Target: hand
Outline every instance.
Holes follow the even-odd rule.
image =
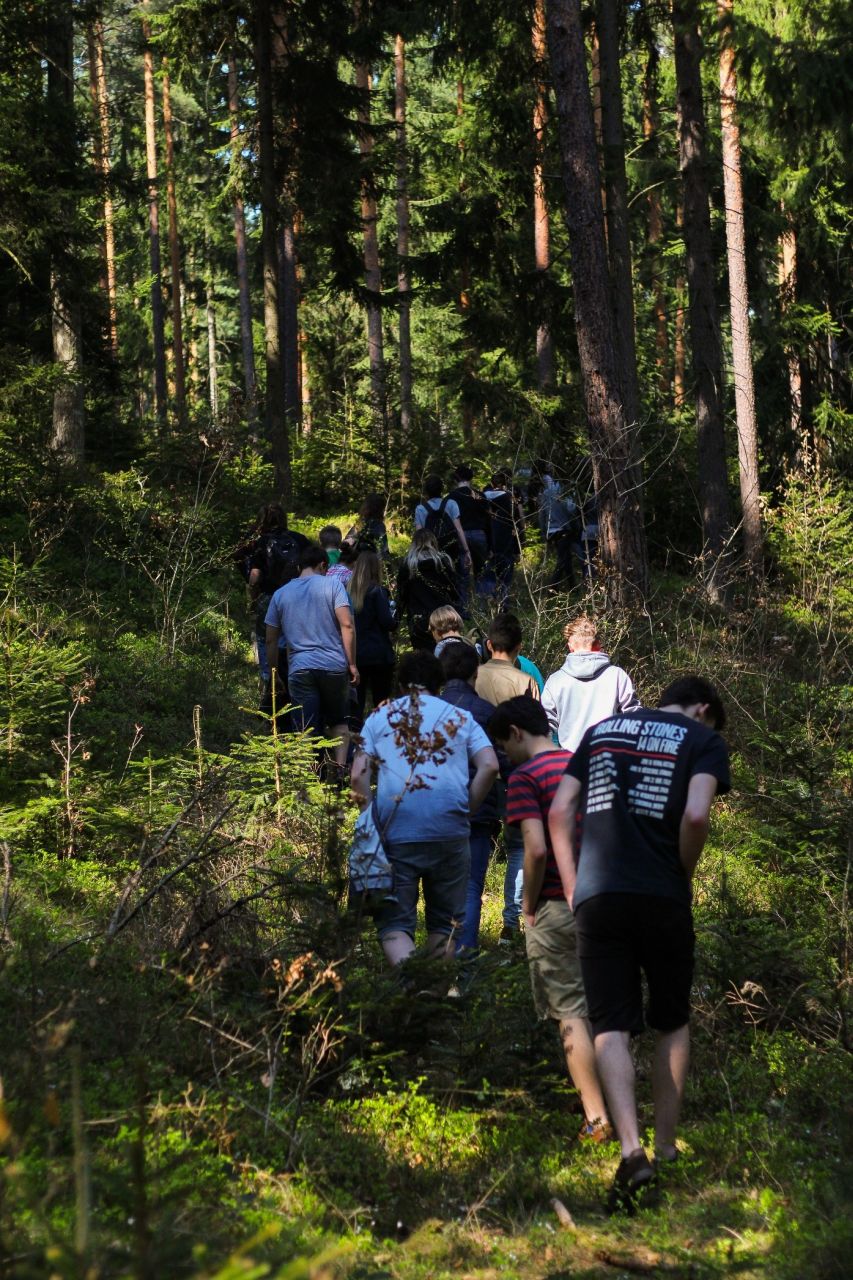
[[[469,551],[464,551],[462,557],[462,563],[466,569],[470,571],[472,564],[472,559]]]
[[[574,895],[574,886],[571,891],[566,895],[566,899],[571,911],[573,911]]]
[[[354,664],[350,664],[348,668],[350,677],[350,682],[353,686],[357,686],[360,681],[360,677],[358,669]]]
[[[522,913],[527,927],[532,929],[535,925],[535,911],[530,911],[523,907]]]

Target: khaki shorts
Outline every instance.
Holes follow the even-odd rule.
[[[537,909],[534,927],[525,927],[525,940],[535,1006],[539,1018],[549,1017],[559,1020],[587,1017],[587,1006],[577,953],[577,943],[574,917],[565,899],[542,899]]]

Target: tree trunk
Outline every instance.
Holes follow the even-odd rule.
[[[104,271],[103,284],[107,305],[109,349],[114,359],[118,356],[115,249],[113,206],[110,188],[111,162],[108,94],[105,68],[103,19],[97,15],[87,27],[87,40],[89,59],[90,89],[95,120],[93,143],[95,167],[102,193],[104,226]]]
[[[779,275],[781,313],[783,320],[796,301],[797,293],[797,246],[796,233],[792,223],[788,221],[783,231],[780,242]],[[803,383],[800,359],[795,347],[789,342],[786,349],[790,406],[790,426],[793,439],[798,442],[802,432],[803,422]]]
[[[685,332],[685,309],[684,304],[687,286],[683,273],[679,272],[676,279],[675,292],[675,305],[673,351],[673,405],[677,410],[684,404],[686,392],[686,355]],[[676,228],[683,239],[684,211],[683,199],[680,192],[676,200]]]
[[[276,482],[285,503],[289,500],[291,484],[289,439],[286,426],[281,356],[278,285],[279,274],[277,221],[278,217],[274,145],[274,117],[271,66],[271,17],[269,0],[255,0],[255,60],[257,69],[258,89],[260,199],[261,203],[266,385],[265,393],[266,425],[276,471]]]
[[[534,246],[538,319],[536,335],[537,383],[540,392],[547,394],[553,392],[555,384],[555,363],[548,302],[547,282],[551,266],[550,245],[550,224],[544,177],[545,132],[547,125],[547,93],[543,72],[547,59],[544,0],[535,0],[533,17],[532,40],[535,69],[535,94],[533,114],[533,138],[534,156],[533,181]]]
[[[170,84],[167,59],[163,58],[162,68],[162,104],[166,162],[172,311],[174,388],[175,406],[179,420],[184,420],[186,411],[185,371],[181,298],[181,268],[174,163],[174,144]]]
[[[244,206],[242,191],[242,144],[239,125],[239,102],[236,58],[232,49],[229,53],[228,64],[228,88],[231,155],[231,171],[230,176],[233,194],[233,208],[240,331],[247,414],[250,423],[254,422],[256,411],[256,380],[252,326],[252,316]]]
[[[84,399],[82,379],[82,318],[74,248],[57,227],[51,254],[51,327],[54,364],[63,371],[54,391],[50,449],[60,462],[74,466],[83,463],[85,438]],[[50,29],[47,85],[50,146],[57,174],[72,181],[77,164],[76,146],[67,140],[75,138],[73,36],[72,14],[70,4],[54,20]]]
[[[310,390],[310,375],[307,350],[307,334],[300,329],[299,340],[300,370],[300,390],[302,411],[302,430],[305,435],[309,435],[312,429],[312,416]]]
[[[299,329],[298,312],[299,288],[295,225],[292,213],[285,212],[281,230],[280,253],[280,289],[285,411],[288,428],[301,428],[301,407],[299,361]]]
[[[208,240],[205,236],[205,301],[207,334],[209,399],[212,422],[217,423],[219,416],[219,404],[215,302],[212,265],[210,258]]]
[[[597,26],[599,39],[603,153],[606,196],[607,237],[617,349],[626,421],[632,425],[639,423],[639,409],[631,251],[629,231],[627,185],[620,68],[619,23],[616,0],[597,0]]]
[[[153,55],[150,45],[150,30],[147,18],[143,18],[142,25],[145,44],[143,54],[145,128],[149,243],[149,256],[151,276],[151,302],[155,411],[161,426],[165,426],[167,413],[167,395],[163,298],[162,293],[156,131]]]
[[[595,134],[585,57],[580,0],[547,0],[548,40],[556,102],[565,197],[564,204],[571,251],[575,320],[595,486],[599,504],[600,551],[608,598],[614,606],[626,605],[645,594],[648,580],[647,553],[642,517],[639,470],[634,461],[632,424],[626,422],[618,368],[615,329],[609,302],[608,269]]]
[[[358,117],[359,127],[359,148],[363,166],[361,185],[361,215],[363,231],[363,246],[370,382],[370,397],[374,427],[381,442],[385,479],[387,488],[389,467],[386,387],[381,308],[381,274],[377,228],[378,214],[372,174],[370,168],[373,150],[373,138],[371,127],[370,87],[371,81],[370,68],[365,62],[357,62],[355,69],[356,85],[359,91]]]
[[[656,155],[659,124],[657,100],[657,69],[659,57],[654,35],[650,33],[650,43],[643,85],[643,126],[644,148],[650,163],[647,172],[648,239],[655,325],[655,362],[659,395],[664,402],[669,397],[667,313],[660,248],[663,237],[663,213],[656,173],[653,165]]]
[[[472,450],[475,424],[475,416],[471,388],[475,371],[475,362],[469,330],[469,320],[471,309],[471,267],[467,250],[463,250],[460,262],[459,291],[459,311],[462,323],[463,361],[462,425],[463,439],[466,452]],[[458,144],[460,167],[459,189],[460,195],[466,190],[465,167],[465,143],[460,129],[460,139]],[[457,122],[460,126],[464,115],[465,94],[463,81],[459,80],[457,84],[457,101],[456,106]]]
[[[409,230],[408,163],[406,121],[407,97],[404,37],[398,33],[395,42],[395,115],[396,137],[396,211],[397,233],[400,388],[400,433],[403,446],[402,457],[407,458],[407,446],[412,445],[413,409],[413,374],[411,340],[411,285],[409,265]]]
[[[720,100],[730,306],[732,339],[732,354],[738,445],[739,473],[744,547],[748,564],[753,574],[760,576],[763,570],[762,534],[755,395],[750,331],[740,136],[738,116],[732,0],[717,0],[721,27],[720,66]]]
[[[591,88],[595,136],[597,151],[599,158],[603,157],[604,144],[603,139],[603,123],[601,79],[600,45],[599,34],[594,21],[589,28],[590,52],[590,63],[592,75]],[[601,202],[603,214],[605,218],[605,239],[607,235],[606,215],[607,205],[607,193],[603,178],[603,166],[600,166],[599,171],[601,175]]]
[[[673,7],[680,171],[682,178],[692,360],[697,427],[699,484],[704,550],[708,571],[708,587],[712,597],[717,594],[722,565],[720,559],[728,545],[731,527],[724,430],[721,339],[714,287],[714,262],[707,172],[706,127],[701,82],[701,45],[697,23],[697,0],[677,0]]]

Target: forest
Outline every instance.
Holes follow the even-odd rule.
[[[381,1280],[605,1280],[633,1276],[839,1280],[850,1275],[853,1176],[850,877],[853,847],[853,6],[835,0],[0,0],[0,1115],[0,1279]],[[348,904],[348,854],[358,807],[318,761],[331,742],[307,730],[284,732],[259,683],[256,605],[238,562],[270,503],[312,544],[325,526],[353,529],[368,495],[381,495],[389,548],[381,569],[393,595],[429,475],[449,490],[456,466],[471,467],[475,489],[514,492],[526,523],[507,602],[496,588],[471,594],[464,626],[479,638],[507,603],[523,630],[523,651],[548,676],[565,660],[564,626],[580,613],[596,617],[604,647],[651,708],[674,676],[695,672],[715,683],[726,706],[732,790],[716,802],[694,885],[693,1048],[678,1149],[661,1201],[625,1218],[602,1211],[619,1144],[577,1142],[581,1109],[555,1029],[536,1017],[523,941],[501,939],[507,838],[498,838],[484,885],[479,951],[436,969],[421,915],[407,982],[386,965],[372,922]],[[549,478],[596,529],[595,558],[555,585],[551,539],[535,504]],[[651,1045],[635,1042],[641,1129],[651,1124]]]

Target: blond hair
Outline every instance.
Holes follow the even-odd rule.
[[[460,632],[463,625],[463,619],[453,606],[445,605],[436,608],[429,616],[429,629],[441,637],[453,632]]]
[[[375,552],[365,551],[358,556],[348,588],[348,591],[354,612],[359,613],[362,609],[368,593],[375,586],[381,585],[382,577],[382,566],[380,558]]]
[[[585,613],[568,623],[562,632],[567,645],[573,641],[581,641],[591,650],[599,638],[598,626],[595,620]]]

